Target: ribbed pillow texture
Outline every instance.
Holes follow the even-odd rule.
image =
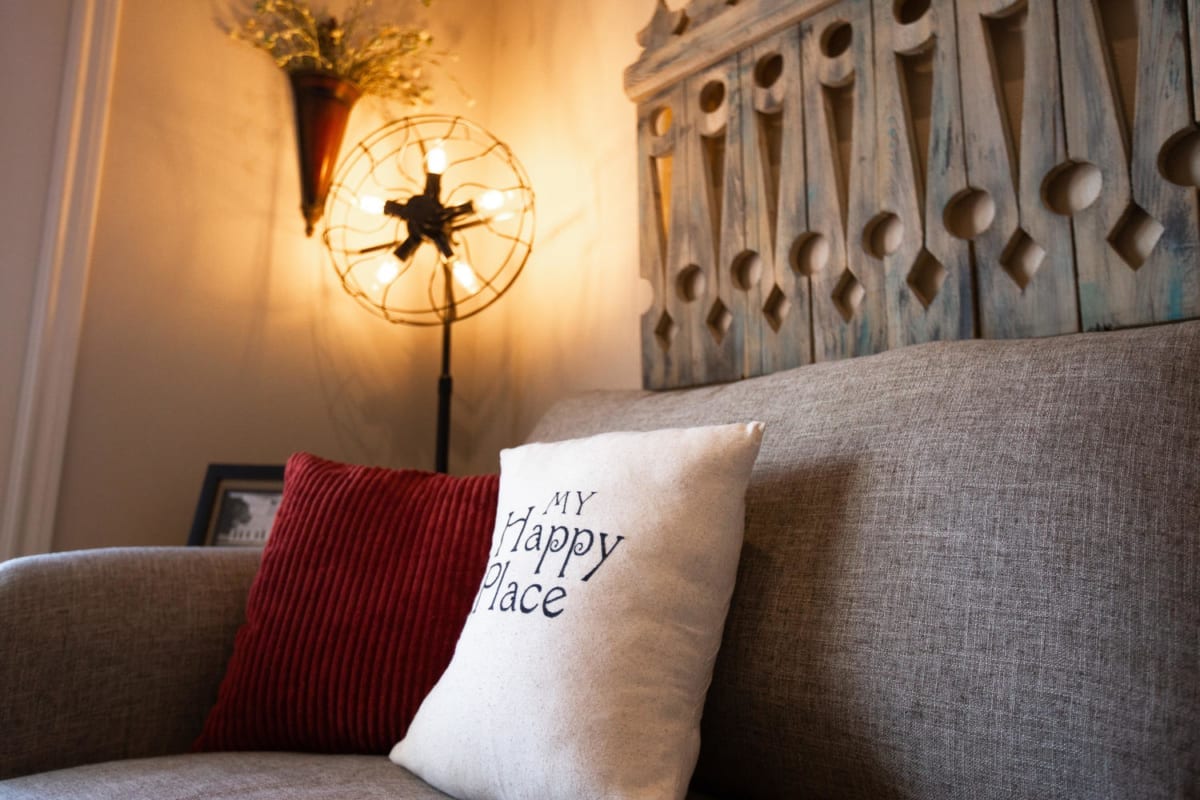
[[[459,477],[417,471],[346,465],[303,453],[292,456],[286,466],[283,498],[247,602],[246,621],[236,637],[233,656],[194,750],[283,750],[334,753],[385,753],[404,735],[417,708],[450,661],[486,565],[497,504],[498,475]]]

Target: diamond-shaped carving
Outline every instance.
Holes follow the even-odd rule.
[[[654,329],[655,339],[664,352],[669,350],[674,339],[679,329],[679,327],[667,312],[663,311]]]
[[[945,280],[947,275],[945,267],[927,251],[923,248],[917,257],[906,278],[907,283],[917,298],[926,309],[932,304]]]
[[[1113,249],[1120,255],[1130,268],[1136,271],[1144,264],[1164,232],[1164,226],[1135,203],[1131,203],[1109,235],[1108,240]]]
[[[781,329],[783,323],[790,312],[791,302],[777,284],[772,289],[767,298],[763,308],[764,316],[773,330],[777,332]]]
[[[1011,237],[1000,257],[1000,264],[1003,269],[1022,291],[1028,286],[1044,260],[1046,251],[1022,229],[1018,228]]]
[[[836,308],[846,322],[850,322],[865,298],[865,289],[852,272],[847,269],[840,278],[831,296]]]
[[[706,319],[706,325],[714,339],[715,343],[719,346],[732,325],[733,315],[723,302],[718,298],[713,304]]]

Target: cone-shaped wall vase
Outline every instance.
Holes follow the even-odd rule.
[[[321,217],[350,112],[362,92],[357,85],[341,77],[318,71],[297,71],[289,73],[294,102],[302,199],[301,209],[306,222],[306,234],[311,236],[317,223]]]

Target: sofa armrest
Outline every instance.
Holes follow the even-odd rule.
[[[0,565],[0,779],[86,763],[187,751],[213,703],[244,614],[247,593],[260,560],[258,552],[210,548],[133,548],[82,551],[15,559]]]

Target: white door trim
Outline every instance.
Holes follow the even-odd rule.
[[[81,328],[101,174],[118,33],[121,0],[75,0],[72,4],[69,33],[44,226],[21,383],[8,484],[0,519],[0,559],[45,552],[51,549]]]

